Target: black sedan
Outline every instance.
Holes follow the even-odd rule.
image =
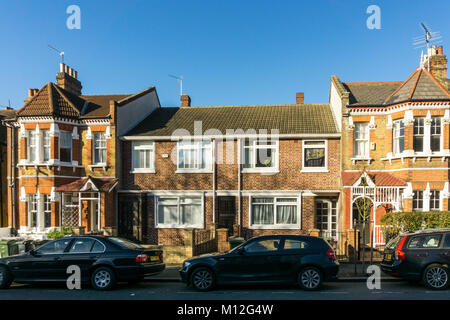
[[[166,268],[163,262],[162,250],[147,249],[130,241],[121,238],[96,236],[70,236],[51,241],[25,254],[0,259],[0,289],[8,288],[12,282],[20,283],[45,282],[66,282],[70,274],[69,266],[78,266],[81,273],[80,282],[90,282],[93,287],[98,290],[106,290],[112,288],[116,282],[121,281],[135,282],[140,280],[146,276],[158,274]]]
[[[320,238],[307,236],[287,235],[272,235],[268,236],[255,237],[226,253],[205,255],[187,260],[183,264],[180,274],[183,282],[193,286],[196,290],[205,291],[210,290],[216,285],[244,283],[296,283],[305,290],[316,290],[326,281],[337,277],[339,266],[334,251],[326,241]]]
[[[436,229],[432,230],[424,230],[400,235],[388,242],[384,251],[384,257],[380,268],[386,273],[393,276],[413,281],[422,281],[425,286],[431,289],[442,290],[448,288],[450,284],[450,229]]]

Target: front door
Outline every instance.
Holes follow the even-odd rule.
[[[137,241],[143,241],[144,237],[142,231],[146,228],[144,216],[145,216],[145,198],[140,195],[125,194],[121,194],[119,197],[119,210],[118,221],[119,219],[118,231],[119,235],[125,238]]]
[[[218,199],[218,228],[227,228],[230,236],[233,234],[233,227],[235,223],[236,208],[235,207],[235,197],[231,196],[219,196]]]

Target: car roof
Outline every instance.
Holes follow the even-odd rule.
[[[264,239],[278,238],[282,237],[287,238],[285,237],[294,238],[301,238],[306,239],[304,238],[311,239],[315,239],[318,237],[314,237],[306,235],[285,234],[284,234],[275,234],[271,235],[268,235],[256,236],[249,239],[247,240]]]
[[[404,235],[411,235],[426,234],[441,233],[450,232],[450,228],[437,228],[435,229],[427,229],[419,230],[412,232],[405,233]]]

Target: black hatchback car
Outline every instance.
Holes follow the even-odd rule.
[[[196,258],[189,259],[184,262],[180,273],[182,281],[201,291],[211,290],[216,285],[244,283],[298,283],[304,290],[315,290],[321,287],[323,281],[334,279],[337,275],[339,266],[334,251],[326,241],[320,238],[307,236],[287,235],[272,235],[268,236],[255,237],[226,253],[203,255]]]
[[[128,281],[133,282],[138,281],[145,276],[157,274],[165,270],[165,264],[163,263],[162,250],[155,250],[147,249],[130,241],[121,238],[96,236],[70,236],[51,241],[27,253],[0,259],[0,289],[8,288],[12,282],[20,283],[45,282],[65,282],[70,275],[67,271],[69,266],[75,265],[79,267],[81,272],[81,282],[90,282],[94,289],[105,290],[112,288],[117,281]]]
[[[384,251],[384,257],[380,268],[386,273],[390,275],[414,281],[422,281],[426,287],[433,289],[445,289],[449,287],[449,281],[450,275],[449,271],[450,259],[450,229],[436,229],[432,230],[424,230],[400,235],[388,242]]]

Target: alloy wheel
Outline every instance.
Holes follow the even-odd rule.
[[[106,288],[111,282],[111,276],[109,272],[105,270],[98,271],[95,275],[94,281],[96,285],[100,288]]]
[[[430,269],[429,269],[426,274],[426,280],[429,285],[434,288],[438,289],[442,288],[446,285],[448,281],[448,277],[447,273],[443,268],[439,267],[434,267]]]
[[[313,289],[319,286],[321,277],[317,270],[311,269],[309,269],[302,273],[301,278],[302,279],[300,279],[304,287],[308,288],[309,289]]]
[[[206,270],[200,270],[194,274],[193,281],[196,288],[200,289],[205,290],[212,286],[213,282],[213,278],[212,273]]]

